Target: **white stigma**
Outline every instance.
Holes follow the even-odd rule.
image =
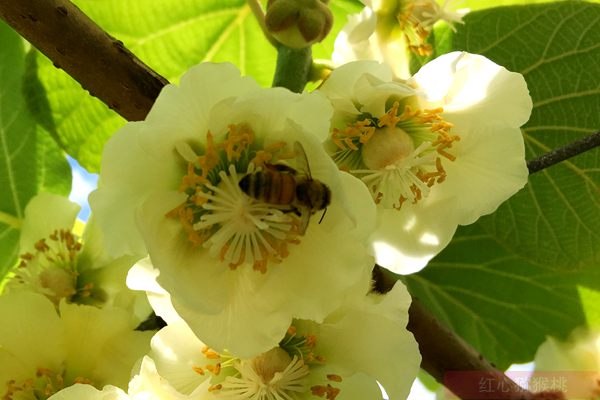
[[[377,130],[367,143],[363,145],[361,155],[363,163],[368,169],[350,171],[353,173],[362,176],[362,180],[368,187],[377,203],[386,208],[400,208],[402,202],[408,200],[415,203],[419,198],[428,196],[429,187],[419,176],[419,172],[424,170],[424,168],[434,166],[437,158],[436,153],[432,151],[431,142],[424,142],[415,150],[412,137],[399,127],[384,127]]]
[[[240,372],[240,377],[227,377],[218,396],[228,400],[292,400],[299,399],[297,395],[308,392],[308,385],[305,378],[309,375],[309,367],[295,355],[292,359],[282,348],[277,347],[249,361],[241,361],[234,367]]]
[[[209,212],[203,215],[198,223],[194,223],[194,230],[212,233],[209,239],[205,241],[203,245],[209,248],[212,256],[219,257],[233,265],[238,265],[244,262],[250,263],[266,261],[270,258],[277,258],[281,252],[272,245],[287,239],[292,226],[292,218],[274,205],[255,200],[243,193],[239,186],[239,182],[242,177],[238,176],[234,166],[229,165],[229,175],[222,171],[218,172],[221,179],[218,187],[208,184],[204,185],[213,193],[206,193],[202,196],[209,200],[202,207]],[[248,169],[248,174],[253,172],[252,163]]]

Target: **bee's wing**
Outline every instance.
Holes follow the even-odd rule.
[[[311,210],[306,207],[302,207],[298,209],[300,213],[300,222],[298,230],[299,235],[304,235],[308,227],[311,215]]]
[[[311,172],[306,154],[302,145],[300,142],[296,141],[294,144],[294,151],[296,155],[296,169],[301,171],[305,173],[310,181],[312,179]]]

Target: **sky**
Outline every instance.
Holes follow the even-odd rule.
[[[97,187],[98,175],[90,173],[78,164],[76,160],[68,156],[67,157],[72,169],[72,190],[68,198],[81,206],[81,210],[78,216],[79,219],[86,222],[89,217],[90,211],[89,205],[87,200],[89,193]]]

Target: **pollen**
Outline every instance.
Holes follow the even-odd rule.
[[[325,376],[327,377],[327,379],[334,382],[342,382],[342,380],[343,380],[341,376],[334,374],[329,374]]]
[[[378,127],[396,127],[397,123],[403,120],[401,116],[400,118],[397,114],[399,106],[399,102],[396,101],[388,112],[379,119],[378,123]]]
[[[248,125],[244,124],[236,125],[228,125],[228,134],[226,140],[219,146],[225,149],[228,161],[232,161],[239,160],[242,154],[254,140],[254,134]]]
[[[365,120],[358,121],[348,126],[342,130],[335,128],[332,133],[332,141],[342,150],[349,149],[355,151],[359,149],[358,145],[368,142],[369,140],[375,132],[376,128],[370,119],[363,119]]]
[[[208,359],[219,359],[220,357],[220,355],[216,352],[210,349],[210,348],[206,346],[201,349],[204,356]]]
[[[202,367],[198,366],[192,366],[192,370],[196,373],[200,375],[205,375],[204,369]]]
[[[221,390],[223,386],[222,384],[216,384],[218,385],[213,385],[208,388],[208,392],[213,392]]]
[[[71,301],[78,292],[85,293],[87,287],[78,288],[78,259],[82,246],[78,238],[68,229],[56,229],[45,238],[38,240],[33,246],[35,250],[33,253],[27,252],[20,256],[19,268],[15,272],[14,278],[9,281],[7,285],[17,288],[27,287],[29,289],[44,295],[58,306],[61,299],[65,298]]]
[[[334,387],[329,384],[326,386],[320,385],[316,385],[311,388],[311,393],[316,396],[323,398],[327,400],[334,400],[340,394],[340,389]]]
[[[206,368],[209,371],[214,375],[219,375],[221,371],[221,364],[219,363],[215,365],[207,365]]]

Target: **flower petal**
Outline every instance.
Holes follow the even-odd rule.
[[[365,296],[360,300],[349,304],[344,308],[334,313],[320,325],[305,321],[298,324],[299,331],[314,333],[317,341],[315,352],[333,364],[340,367],[342,376],[356,372],[361,372],[368,375],[382,384],[391,399],[403,399],[407,397],[413,382],[419,370],[421,359],[417,343],[412,334],[405,329],[408,319],[408,309],[411,299],[403,283],[397,282],[393,289],[384,296]]]
[[[25,218],[21,229],[20,242],[20,249],[21,253],[29,252],[33,251],[35,243],[41,239],[47,238],[51,234],[58,229],[66,229],[70,231],[74,224],[78,213],[80,209],[78,205],[61,196],[49,193],[40,193],[31,199],[25,209]]]
[[[60,305],[60,313],[65,329],[65,335],[67,346],[65,381],[70,382],[82,376],[92,380],[96,385],[113,384],[122,388],[126,388],[130,377],[130,372],[136,360],[142,356],[148,349],[151,332],[144,332],[134,331],[134,322],[128,312],[119,308],[107,307],[100,309],[91,306],[68,304],[64,300]]]
[[[79,400],[83,399],[88,400],[130,400],[130,397],[122,390],[113,386],[105,386],[101,391],[95,388],[94,386],[86,384],[75,384],[60,391],[48,398],[48,400]]]
[[[470,224],[476,221],[480,216],[489,214],[495,211],[499,205],[517,192],[528,182],[528,171],[525,159],[525,150],[524,143],[520,129],[498,124],[481,124],[448,118],[449,122],[455,123],[456,132],[461,133],[461,140],[454,145],[454,153],[457,158],[455,162],[448,162],[444,163],[447,174],[447,180],[442,183],[439,195],[453,200],[458,223],[462,225]],[[437,200],[433,195],[431,201]]]
[[[423,92],[431,108],[439,106],[443,106],[446,114],[457,113],[468,113],[470,119],[475,123],[484,123],[488,121],[513,127],[520,127],[528,120],[532,109],[532,101],[527,88],[526,82],[521,74],[511,72],[482,56],[463,52],[453,52],[441,56],[428,63],[417,72],[413,79]]]
[[[4,382],[17,378],[12,373],[27,372],[26,378],[34,377],[38,366],[59,370],[66,354],[64,335],[64,329],[52,303],[43,295],[27,292],[4,293],[0,298],[0,314],[4,320],[0,326],[0,348],[3,354],[0,366],[0,378],[8,377]],[[12,359],[9,364],[5,357]]]
[[[171,386],[170,382],[162,377],[159,373],[153,359],[145,355],[142,361],[140,373],[133,378],[129,385],[129,394],[133,400],[199,400],[211,398],[208,389],[209,384],[208,380],[198,387],[198,390],[191,394],[187,394],[181,393]]]

